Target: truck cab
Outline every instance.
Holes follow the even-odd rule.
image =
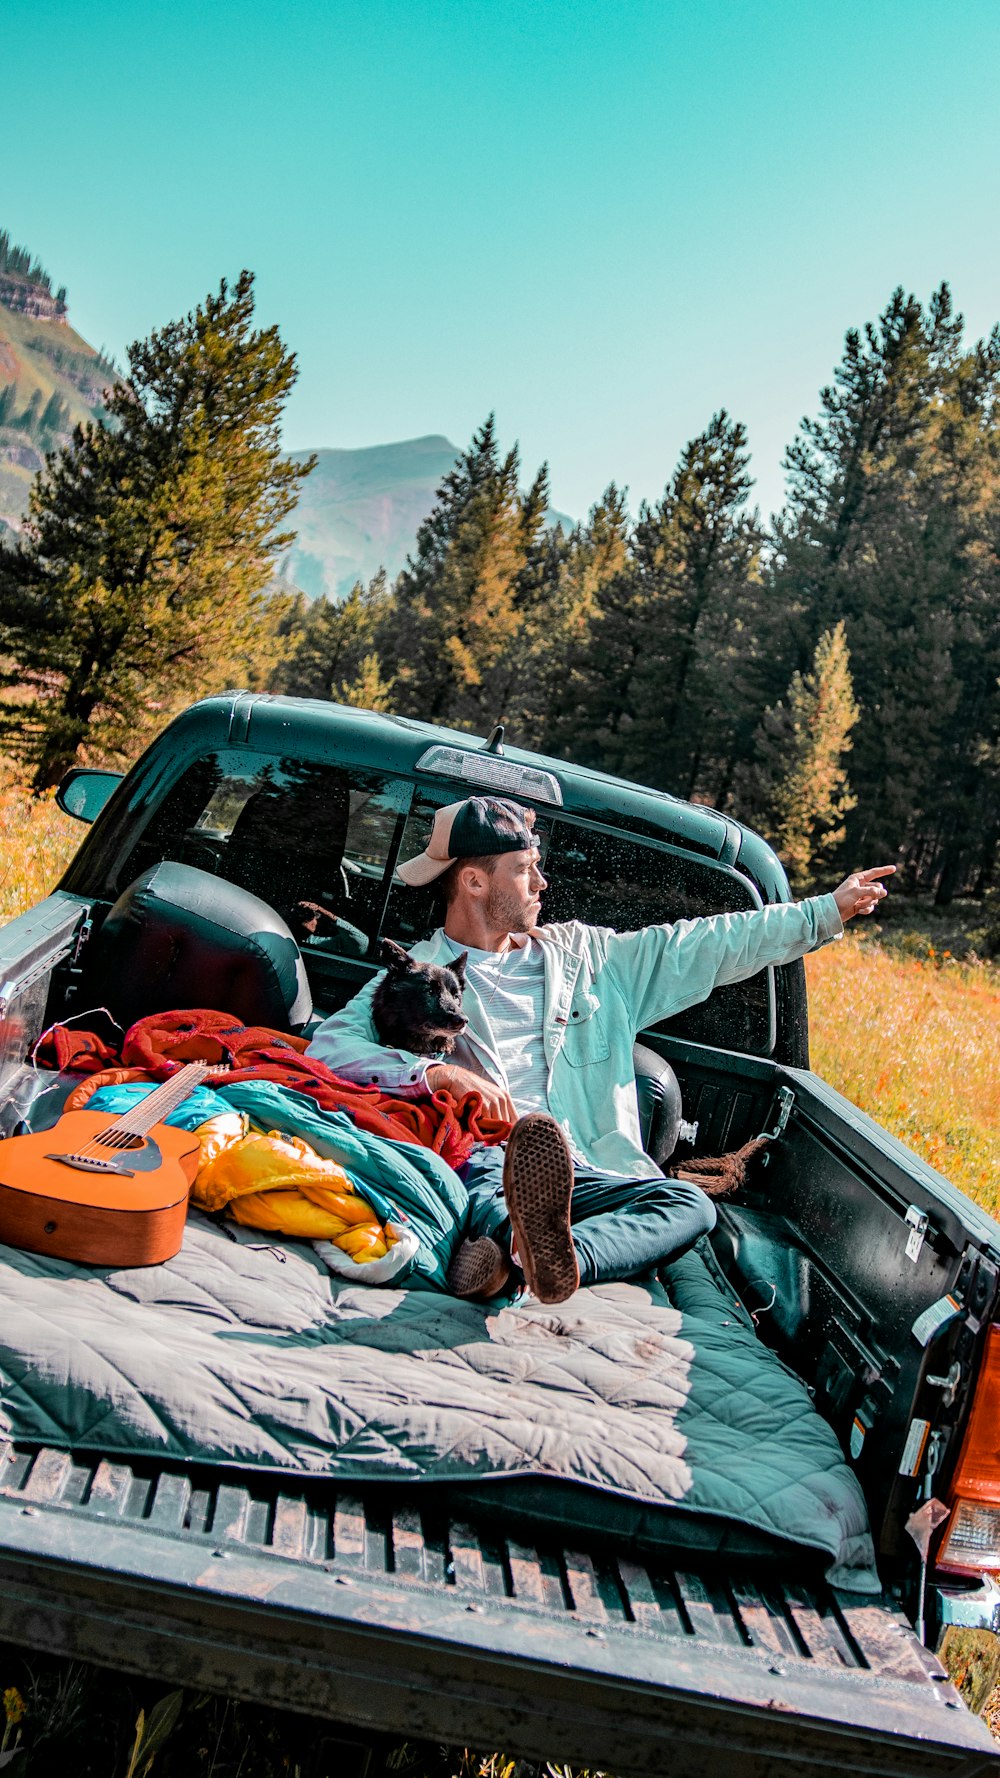
[[[531,1479],[461,1491],[380,1482],[345,1490],[301,1474],[109,1452],[59,1439],[9,1437],[0,1494],[0,1634],[286,1704],[364,1731],[373,1725],[358,1675],[380,1675],[383,1726],[630,1771],[719,1771],[738,1751],[744,1772],[823,1770],[836,1757],[853,1770],[983,1771],[998,1759],[984,1726],[964,1709],[929,1649],[950,1623],[994,1627],[994,1569],[1000,1569],[1000,1475],[980,1459],[994,1378],[1000,1230],[990,1217],[809,1070],[805,970],[795,962],[736,983],[642,1037],[637,1069],[649,1151],[656,1153],[657,1079],[676,1082],[698,1154],[721,1155],[765,1131],[771,1138],[739,1195],[722,1203],[705,1265],[833,1432],[865,1498],[878,1563],[879,1591],[852,1596],[781,1538],[729,1542],[663,1509],[657,1534],[619,1499],[542,1509]],[[147,980],[113,978],[105,923],[136,880],[166,860],[267,902],[293,936],[309,993],[299,1032],[345,1003],[374,972],[381,937],[411,945],[439,924],[433,890],[406,889],[394,867],[422,849],[435,807],[483,790],[532,806],[549,886],[542,916],[628,929],[788,900],[782,866],[761,837],[722,814],[555,759],[403,719],[309,701],[235,693],[204,700],[172,723],[127,775],[70,773],[59,799],[93,826],[53,895],[1,931],[0,1131],[15,1135],[40,1100],[32,1053],[44,1029],[105,1007],[122,1025],[152,1009]],[[923,1564],[907,1522],[931,1496],[944,1500],[949,1516]]]

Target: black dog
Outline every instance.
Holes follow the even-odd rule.
[[[465,951],[447,967],[418,963],[397,943],[384,938],[380,947],[380,958],[387,969],[373,996],[372,1016],[379,1039],[385,1046],[407,1050],[419,1055],[448,1054],[453,1050],[456,1038],[464,1031],[468,1022],[462,1011],[462,997],[465,979],[464,973],[468,955]]]

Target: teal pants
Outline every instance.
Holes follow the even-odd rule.
[[[572,1233],[583,1285],[634,1277],[678,1256],[715,1225],[716,1215],[712,1201],[696,1186],[664,1177],[624,1178],[577,1167],[575,1171],[571,1211]],[[460,1173],[469,1195],[467,1237],[492,1236],[509,1253],[510,1227],[502,1186],[503,1147],[477,1145]]]

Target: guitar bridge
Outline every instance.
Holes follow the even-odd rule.
[[[124,1177],[134,1177],[135,1169],[124,1166],[121,1161],[73,1154],[62,1154],[50,1153],[44,1158],[49,1159],[82,1171],[101,1173],[109,1173]]]

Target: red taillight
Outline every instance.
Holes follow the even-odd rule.
[[[993,1324],[988,1331],[982,1368],[951,1489],[952,1511],[937,1558],[938,1566],[951,1570],[973,1572],[1000,1570],[1000,1325]]]

